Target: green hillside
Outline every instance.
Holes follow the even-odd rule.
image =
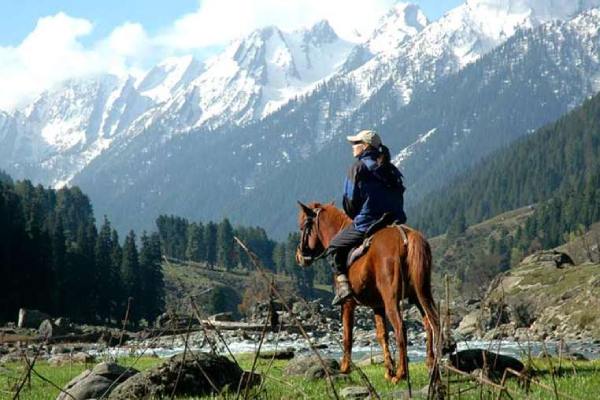
[[[561,198],[586,191],[587,198],[580,198],[579,202],[587,201],[586,210],[581,210],[578,204],[571,204],[572,212],[568,219],[570,224],[579,223],[587,225],[600,215],[598,211],[599,199],[597,185],[600,169],[600,96],[597,95],[554,123],[539,130],[533,134],[494,154],[466,173],[448,184],[445,188],[428,196],[419,205],[409,212],[415,225],[432,235],[444,233],[453,222],[463,220],[470,225],[507,211],[554,198]],[[577,213],[585,211],[585,215]]]

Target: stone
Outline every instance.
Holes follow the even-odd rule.
[[[523,363],[515,358],[508,356],[499,354],[482,349],[470,349],[457,352],[457,353],[450,355],[450,363],[456,368],[464,372],[471,373],[478,369],[485,369],[486,366],[490,376],[491,377],[501,377],[507,367],[519,372],[524,369]]]
[[[573,261],[569,255],[565,253],[554,250],[542,250],[535,253],[525,258],[520,264],[537,264],[550,267],[563,268],[569,265],[571,266],[575,265]]]
[[[258,358],[265,359],[269,359],[288,360],[293,358],[295,354],[292,348],[287,350],[280,350],[274,351],[260,352],[258,356]]]
[[[223,313],[218,313],[210,316],[209,319],[210,321],[221,322],[227,322],[234,321],[233,314],[230,312],[221,312]]]
[[[464,337],[471,337],[479,332],[480,328],[480,321],[481,311],[474,311],[464,316],[464,317],[459,324],[456,332]]]
[[[153,368],[135,375],[119,385],[110,394],[109,399],[138,399],[159,398],[171,395],[176,387],[175,396],[202,396],[221,391],[228,387],[235,390],[244,375],[250,384],[257,384],[261,379],[257,374],[249,378],[234,362],[223,356],[202,352],[187,352],[184,359],[183,353],[172,357],[163,363]]]
[[[340,390],[339,394],[340,394],[341,398],[346,399],[365,399],[369,397],[370,393],[368,387],[354,386],[350,386],[344,388]]]
[[[314,366],[322,367],[321,363],[316,355],[311,356],[297,357],[291,360],[286,366],[283,371],[284,375],[292,376],[299,375],[305,375],[309,369],[310,369]],[[332,374],[339,372],[340,367],[338,361],[334,359],[330,358],[326,358],[322,357],[323,361],[325,365]]]
[[[64,324],[60,326],[55,325],[51,320],[47,319],[40,324],[38,331],[38,335],[43,338],[50,338],[63,335],[67,332],[64,328]]]
[[[66,384],[62,391],[55,400],[80,400],[105,397],[120,383],[125,381],[139,372],[135,369],[123,367],[117,364],[104,362],[97,365],[91,370],[86,370]]]
[[[53,355],[48,361],[49,364],[53,366],[60,366],[65,364],[74,363],[84,363],[86,364],[95,362],[95,357],[84,352],[78,352],[74,353],[65,353]]]
[[[366,367],[372,365],[379,365],[384,363],[384,357],[382,353],[372,355],[368,355],[364,357],[360,360],[355,363],[359,367]]]
[[[38,329],[40,325],[43,321],[51,318],[49,315],[38,310],[33,310],[22,308],[19,309],[18,324],[17,324],[18,328],[27,328]]]

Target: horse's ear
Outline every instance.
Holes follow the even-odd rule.
[[[335,207],[335,201],[331,201],[329,204],[334,207]]]
[[[302,202],[298,201],[298,203],[302,210],[306,215],[310,217],[313,217],[317,214],[311,208],[303,204]]]

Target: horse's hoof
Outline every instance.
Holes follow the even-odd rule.
[[[402,373],[394,376],[391,380],[392,383],[395,384],[396,384],[401,381],[406,379],[406,373]]]
[[[385,380],[390,381],[394,378],[394,375],[392,374],[388,371],[386,371],[384,375]]]

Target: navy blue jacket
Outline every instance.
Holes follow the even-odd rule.
[[[345,181],[343,204],[345,212],[352,218],[355,228],[362,232],[366,232],[372,224],[378,220],[387,212],[392,213],[393,218],[403,223],[407,220],[403,208],[403,196],[404,188],[402,182],[402,175],[394,165],[388,162],[382,165],[377,164],[377,158],[379,154],[376,150],[367,150],[360,155],[357,161],[351,167]]]

